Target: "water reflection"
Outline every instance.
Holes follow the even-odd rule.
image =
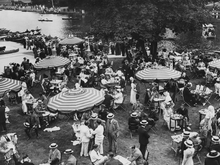
[[[8,29],[12,31],[24,31],[27,29],[36,29],[36,27],[42,29],[42,33],[48,35],[61,37],[63,38],[69,35],[69,34],[73,34],[77,32],[81,32],[81,26],[83,26],[84,22],[83,23],[83,18],[78,20],[62,20],[63,17],[69,17],[66,15],[44,14],[44,15],[32,12],[10,11],[12,10],[3,10],[1,11],[0,12],[0,28],[4,28]],[[40,19],[49,19],[54,21],[52,22],[43,22],[37,21]]]

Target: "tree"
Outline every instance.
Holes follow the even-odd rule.
[[[143,44],[147,39],[151,44],[151,54],[156,58],[157,44],[161,39],[167,27],[174,31],[172,32],[179,33],[191,31],[194,31],[199,28],[201,28],[202,24],[206,21],[209,15],[203,8],[203,0],[136,0],[82,0],[84,5],[82,5],[93,19],[91,19],[91,29],[93,33],[97,36],[104,36],[106,39],[114,37],[122,38],[125,36],[131,36],[139,41]]]

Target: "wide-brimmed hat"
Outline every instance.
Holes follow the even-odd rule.
[[[38,100],[38,103],[43,103],[43,101],[42,100]]]
[[[192,148],[193,146],[193,142],[192,141],[188,139],[188,141],[187,139],[184,143],[188,148]]]
[[[139,115],[135,112],[133,112],[133,114],[132,112],[130,116],[133,117],[137,117]]]
[[[23,125],[28,128],[30,127],[30,124],[28,122],[24,122]]]
[[[220,156],[220,153],[215,150],[211,150],[207,155],[208,158],[216,158]]]
[[[59,146],[55,143],[53,143],[48,147],[52,149],[54,148],[57,148]]]
[[[192,83],[190,82],[185,86],[188,87],[192,87]]]
[[[211,138],[212,142],[213,143],[219,143],[220,140],[218,136],[212,136],[212,140]]]
[[[184,131],[183,133],[183,137],[189,137],[190,136],[190,132],[188,131]]]
[[[110,119],[114,118],[114,114],[113,113],[109,113],[107,116],[108,119]]]
[[[139,123],[142,125],[147,125],[148,124],[147,120],[143,120]]]
[[[94,118],[98,118],[98,114],[96,113],[92,113],[91,117]]]
[[[74,151],[71,149],[66,149],[64,152],[64,154],[72,154]]]

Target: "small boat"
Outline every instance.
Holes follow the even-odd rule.
[[[77,17],[65,17],[67,18],[62,18],[62,20],[81,20],[81,18]]]
[[[53,22],[53,20],[45,19],[40,19],[37,21],[44,22]]]
[[[10,50],[0,51],[0,55],[8,54],[18,52],[19,51],[19,47],[18,49],[14,49]]]

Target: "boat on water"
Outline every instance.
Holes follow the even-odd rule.
[[[0,55],[8,54],[18,52],[19,50],[19,48],[15,49],[7,50],[0,51]]]
[[[37,21],[44,22],[53,22],[53,20],[47,19],[40,19]]]
[[[66,18],[62,18],[62,20],[81,20],[81,18],[77,17],[64,17]]]
[[[212,24],[203,24],[202,29],[202,36],[207,39],[215,39],[216,38],[215,29],[214,25]]]

